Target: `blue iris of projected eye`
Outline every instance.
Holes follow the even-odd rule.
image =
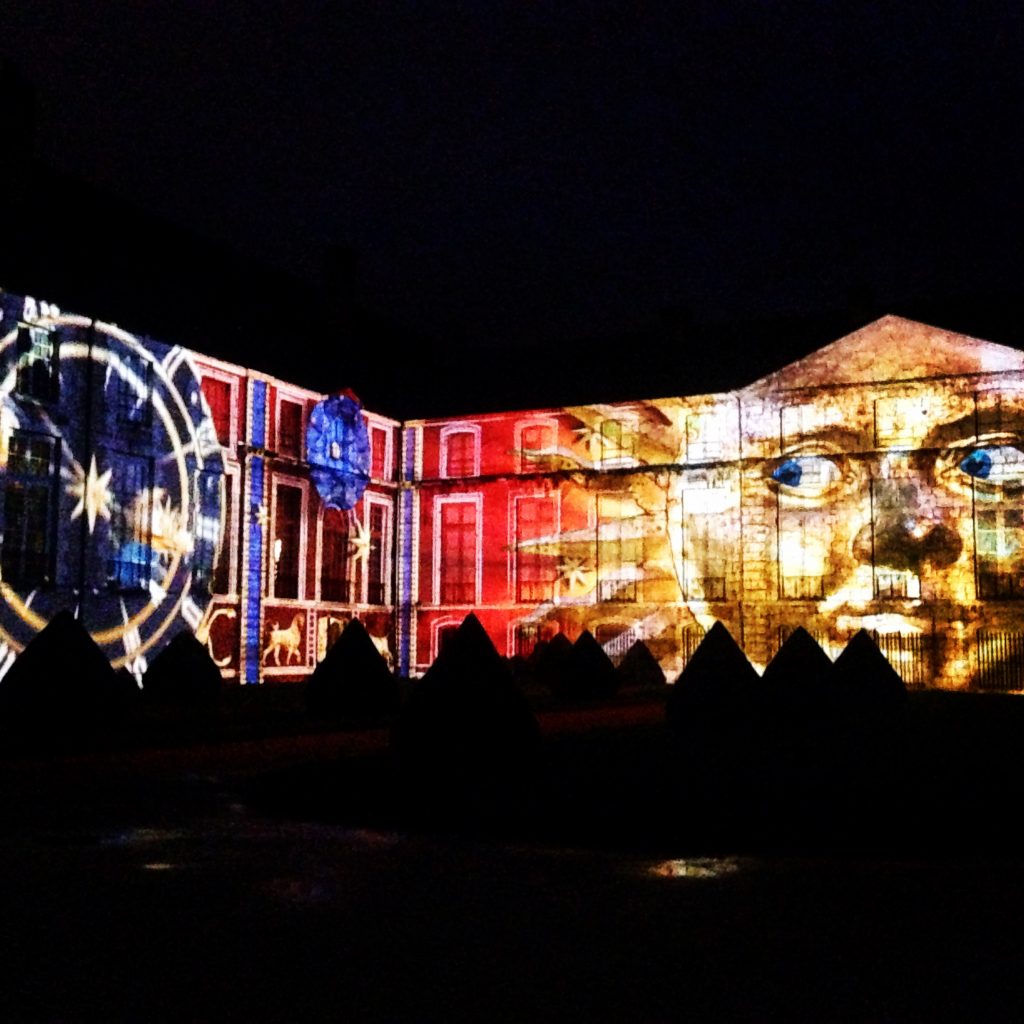
[[[787,459],[774,470],[771,475],[773,480],[782,485],[790,487],[799,487],[803,474],[803,470],[800,464],[800,460],[794,459]]]
[[[962,460],[959,465],[960,469],[971,476],[980,479],[987,479],[992,471],[993,459],[988,449],[975,449]]]

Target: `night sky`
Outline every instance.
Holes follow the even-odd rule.
[[[193,282],[175,283],[175,317],[158,291],[118,265],[116,230],[47,228],[37,285],[24,281],[9,253],[3,285],[37,291],[57,285],[82,309],[323,389],[351,384],[371,405],[398,416],[710,391],[739,385],[887,311],[1011,344],[1024,343],[1020,171],[1024,156],[1024,19],[1018,6],[871,4],[853,12],[812,4],[293,4],[282,5],[35,2],[4,11],[0,43],[8,68],[36,92],[34,164],[177,230],[175,266]],[[201,261],[187,254],[208,241],[213,262],[238,258],[259,269],[250,288],[228,289],[220,310]],[[160,267],[160,259],[141,234],[130,242],[132,264]],[[70,235],[90,235],[94,258],[78,254]],[[23,147],[4,110],[6,152]],[[347,313],[332,320],[326,312],[342,295]],[[79,289],[87,262],[96,287]]]

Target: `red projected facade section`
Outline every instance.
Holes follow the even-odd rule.
[[[228,680],[304,679],[350,620],[358,616],[393,667],[412,676],[425,671],[466,613],[474,612],[502,654],[528,656],[538,641],[590,631],[614,660],[642,639],[672,679],[714,622],[725,622],[754,664],[764,667],[795,627],[804,625],[833,658],[859,629],[867,629],[908,685],[1024,692],[1024,353],[888,316],[748,386],[726,393],[397,422],[363,409],[367,447],[352,508],[327,507],[318,486],[325,468],[308,464],[308,424],[326,396],[251,370],[156,342],[31,299],[0,292],[5,328],[0,331],[0,470],[4,527],[0,540],[0,673],[46,621],[48,607],[73,606],[82,583],[68,566],[83,566],[101,643],[112,662],[140,675],[179,619],[194,631]],[[90,324],[102,340],[90,348],[77,343]]]

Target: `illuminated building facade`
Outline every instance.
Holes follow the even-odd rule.
[[[7,663],[57,607],[73,606],[115,663],[140,673],[180,620],[196,631],[228,679],[247,682],[307,675],[348,618],[358,616],[400,672],[421,673],[468,611],[475,612],[501,652],[527,655],[537,639],[589,629],[615,659],[643,638],[672,678],[713,621],[724,621],[756,665],[765,665],[791,629],[803,624],[833,656],[858,628],[868,628],[909,684],[1024,690],[1024,353],[894,317],[884,318],[741,390],[721,394],[399,423],[364,410],[367,467],[348,508],[327,507],[310,446],[326,396],[5,293],[0,331],[4,543],[0,547],[0,652]]]

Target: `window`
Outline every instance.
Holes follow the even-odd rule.
[[[554,424],[542,423],[523,425],[520,432],[520,466],[522,472],[542,472],[555,468],[556,430]]]
[[[231,443],[232,388],[230,382],[212,377],[203,377],[201,385],[203,394],[208,404],[218,440],[224,447],[229,447]]]
[[[371,478],[379,480],[386,480],[391,479],[391,468],[389,464],[388,451],[389,431],[376,425],[369,429],[371,448]]]
[[[54,524],[56,471],[59,441],[53,437],[15,430],[10,439],[5,490],[5,520],[2,545],[0,549],[0,570],[3,580],[13,586],[23,590],[54,582]]]
[[[812,435],[823,427],[823,417],[821,407],[804,404],[795,406],[785,406],[780,411],[780,447],[783,452],[803,442],[808,435]]]
[[[56,402],[59,397],[59,340],[56,332],[45,328],[22,325],[17,330],[17,358],[16,391],[23,396],[45,402]]]
[[[475,604],[477,599],[478,508],[476,501],[445,501],[440,506],[439,595],[440,604]]]
[[[898,449],[908,449],[916,447],[923,441],[931,425],[928,416],[927,402],[924,398],[895,397],[875,400],[875,423],[876,445],[881,448]]]
[[[687,601],[720,601],[726,599],[726,566],[731,553],[730,531],[725,526],[736,499],[735,491],[722,471],[712,468],[688,471],[684,477],[682,497],[683,584]]]
[[[523,603],[547,602],[553,600],[555,584],[558,577],[556,542],[556,497],[552,496],[518,497],[515,502],[515,545],[517,600]]]
[[[204,470],[196,474],[193,502],[196,511],[193,560],[193,584],[212,591],[216,584],[216,571],[222,563],[230,563],[229,544],[221,534],[230,532],[230,518],[220,516],[222,494],[227,501],[224,474],[218,471]]]
[[[106,403],[113,419],[119,427],[142,430],[151,425],[150,382],[151,365],[140,353],[126,352],[121,355],[122,373],[110,374],[107,379]]]
[[[603,601],[619,601],[634,602],[638,600],[638,583],[641,571],[643,540],[643,525],[640,509],[629,506],[628,500],[599,494],[597,504],[598,519],[597,538],[597,566],[598,600]]]
[[[713,412],[699,413],[686,416],[686,457],[688,462],[701,462],[717,460],[723,458],[725,449],[725,426],[723,417]]]
[[[784,599],[801,600],[823,600],[825,595],[825,565],[826,555],[822,544],[820,518],[780,507],[778,511],[780,597]]]
[[[975,531],[977,562],[977,594],[981,599],[1024,599],[1024,564],[1020,558],[1024,548],[1024,510],[1011,504],[994,508],[977,508],[975,519]]]
[[[537,643],[540,639],[540,629],[538,623],[519,623],[514,627],[513,642],[513,654],[520,657],[528,658],[533,654]]]
[[[150,459],[121,452],[112,452],[110,489],[114,499],[110,530],[113,555],[107,563],[107,579],[112,586],[123,589],[146,589],[154,575],[158,583],[162,577],[161,565],[154,552],[152,542],[153,513],[152,464]]]
[[[298,402],[282,399],[279,404],[278,417],[278,450],[280,454],[297,458],[302,458],[302,405]]]
[[[479,469],[478,433],[473,430],[458,429],[447,433],[442,430],[441,445],[441,475],[446,478],[462,478],[478,475]]]
[[[283,598],[296,598],[300,596],[301,539],[303,494],[301,488],[280,484],[276,487],[274,533],[272,553],[273,561],[273,596]]]
[[[368,507],[369,529],[369,545],[367,559],[367,590],[366,599],[368,604],[377,605],[384,604],[386,599],[386,525],[388,508],[376,503],[370,503]]]
[[[223,527],[218,555],[216,559],[211,587],[211,591],[216,594],[233,594],[232,565],[232,550],[231,539],[235,500],[232,476],[226,475],[224,479],[225,484],[223,496]]]
[[[631,424],[620,420],[611,419],[602,421],[600,426],[601,460],[602,467],[607,468],[632,464],[635,456],[635,435]]]
[[[349,535],[349,512],[329,508],[324,511],[322,527],[322,553],[320,583],[321,587],[321,599],[325,601],[350,602],[351,598],[350,562],[349,553],[350,540]]]
[[[871,486],[872,542],[872,560],[875,597],[882,599],[920,599],[920,580],[916,572],[907,564],[906,541],[906,520],[908,513],[917,507],[919,496],[913,480],[896,477],[887,479],[874,479]]]

